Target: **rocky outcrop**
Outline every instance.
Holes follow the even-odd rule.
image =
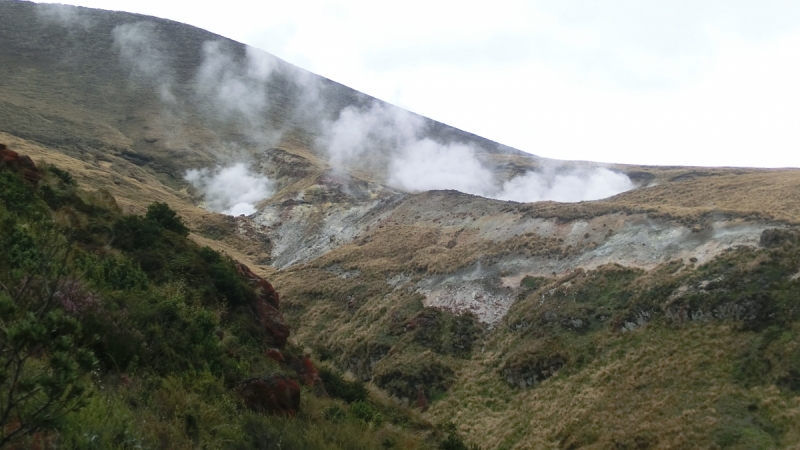
[[[255,273],[245,265],[237,261],[235,264],[238,273],[246,279],[255,291],[259,298],[272,306],[276,309],[280,309],[279,294],[270,283]]]
[[[6,144],[0,144],[0,161],[8,168],[18,173],[29,182],[36,184],[40,181],[43,175],[28,155],[22,156],[15,152],[7,148]]]
[[[253,272],[246,266],[240,262],[236,262],[236,269],[241,276],[248,280],[249,284],[254,290],[256,294],[256,298],[250,305],[251,310],[273,339],[273,344],[279,348],[284,348],[290,334],[290,330],[283,316],[279,310],[280,304],[278,294],[270,283]]]
[[[288,366],[292,368],[298,376],[300,383],[313,388],[314,392],[317,397],[329,397],[323,382],[320,376],[319,371],[311,359],[307,356],[302,357],[295,357],[288,360]]]
[[[309,386],[313,386],[321,382],[317,368],[307,355],[302,357],[297,357],[292,359],[289,364],[297,374],[302,384]]]
[[[247,407],[256,412],[294,417],[300,408],[300,387],[298,382],[281,374],[272,374],[261,377],[246,380],[240,384],[237,390]]]
[[[290,330],[282,314],[276,309],[270,305],[262,301],[255,304],[255,312],[259,320],[273,338],[273,344],[279,348],[284,348],[290,334]]]
[[[271,359],[279,364],[285,363],[285,359],[283,355],[280,351],[281,350],[274,348],[270,348],[272,349],[267,350],[265,356]]]
[[[281,374],[272,374],[246,380],[238,386],[237,391],[247,407],[256,412],[294,417],[299,409],[300,399],[300,384],[312,387],[316,396],[327,396],[323,382],[315,365],[308,356],[295,356],[283,349],[291,331],[279,309],[280,305],[278,293],[269,282],[256,274],[245,265],[237,261],[235,265],[239,275],[245,278],[254,290],[256,295],[250,306],[252,312],[272,337],[275,348],[271,348],[265,352],[264,356],[276,362],[284,372],[295,371],[296,378]]]
[[[423,390],[418,388],[416,404],[415,406],[423,412],[427,411],[429,407],[429,405]]]

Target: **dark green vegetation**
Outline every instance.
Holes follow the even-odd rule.
[[[610,264],[591,271],[579,271],[559,279],[522,281],[533,289],[513,306],[505,321],[505,329],[498,332],[490,345],[497,349],[492,365],[499,367],[499,375],[520,401],[540,401],[560,389],[563,404],[547,406],[546,413],[558,416],[572,410],[571,420],[558,424],[551,435],[563,447],[671,448],[692,446],[719,448],[788,448],[798,435],[796,402],[799,397],[800,349],[798,334],[800,327],[800,231],[776,229],[763,232],[760,250],[748,247],[732,248],[700,267],[675,261],[646,272]],[[688,423],[681,419],[691,411],[696,417]],[[505,447],[522,438],[510,436]],[[621,426],[624,432],[609,431]],[[646,425],[659,420],[659,426]]]
[[[424,448],[459,439],[436,430],[412,411],[370,394],[362,383],[348,381],[332,369],[321,370],[331,396],[319,398],[308,388],[303,388],[300,411],[294,418],[255,413],[243,407],[234,387],[248,377],[282,372],[291,378],[294,374],[263,355],[273,346],[271,335],[257,323],[247,304],[256,295],[228,257],[187,240],[185,223],[165,204],[153,203],[144,216],[122,215],[110,194],[80,191],[68,173],[51,166],[43,168],[44,179],[36,186],[0,165],[0,339],[0,361],[4,368],[0,381],[1,446],[52,448],[291,448]],[[282,351],[289,357],[300,349]]]
[[[748,247],[733,248],[706,264],[696,268],[677,262],[666,264],[650,272],[611,265],[587,272],[579,271],[567,277],[545,283],[513,307],[507,318],[509,331],[537,343],[536,351],[522,350],[508,360],[508,368],[527,363],[532,368],[547,364],[578,370],[595,356],[593,332],[608,330],[624,334],[646,326],[670,329],[678,329],[712,323],[727,323],[738,333],[751,336],[750,344],[737,361],[734,374],[736,380],[749,386],[774,384],[792,392],[800,392],[800,355],[796,344],[784,345],[795,341],[794,330],[800,317],[800,281],[797,276],[800,265],[800,231],[774,229],[763,232],[761,240],[764,248],[759,250]]]

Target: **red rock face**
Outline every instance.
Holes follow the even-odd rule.
[[[262,278],[250,270],[246,265],[236,262],[236,268],[240,275],[246,278],[254,289],[259,297],[260,298],[278,310],[280,309],[279,295],[268,281]]]
[[[419,389],[417,394],[416,407],[418,408],[423,412],[427,411],[429,406],[423,390]]]
[[[272,335],[274,345],[279,348],[284,348],[290,334],[290,330],[281,313],[277,309],[266,303],[260,300],[255,306],[257,316],[259,320],[268,332]]]
[[[268,350],[267,351],[265,356],[271,359],[280,364],[284,363],[285,359],[281,352],[277,349],[276,348],[272,348]]]
[[[319,372],[312,360],[307,356],[297,357],[289,353],[285,355],[277,348],[273,348],[266,351],[265,356],[275,361],[283,367],[294,371],[300,384],[312,387],[316,396],[321,397],[329,397],[323,381],[319,375]]]
[[[250,305],[253,312],[264,327],[273,338],[273,344],[278,348],[284,348],[290,333],[289,327],[279,310],[279,295],[270,283],[254,273],[249,268],[243,264],[236,262],[236,268],[239,274],[247,279],[256,292],[257,296],[256,300]]]
[[[321,379],[320,379],[318,370],[313,363],[308,357],[302,357],[300,358],[295,358],[290,362],[290,366],[294,369],[303,385],[312,386],[322,383]]]
[[[21,174],[25,179],[34,184],[36,184],[42,179],[42,175],[29,156],[21,156],[17,153],[7,148],[6,144],[0,144],[0,160],[8,167],[12,170]]]
[[[244,381],[238,388],[238,392],[247,407],[252,410],[257,412],[294,417],[298,411],[300,406],[300,388],[297,382],[282,375],[276,374]]]

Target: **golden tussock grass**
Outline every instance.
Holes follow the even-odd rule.
[[[644,329],[622,335],[605,333],[597,338],[596,345],[601,356],[577,373],[555,376],[529,390],[515,390],[498,381],[497,364],[503,349],[515,345],[512,340],[497,344],[498,350],[478,355],[472,363],[462,369],[455,387],[443,401],[434,405],[431,411],[432,420],[445,420],[455,411],[461,430],[471,442],[490,448],[536,449],[541,448],[713,448],[717,447],[715,431],[723,430],[728,416],[738,413],[724,408],[765,407],[775,401],[777,408],[765,413],[773,420],[788,424],[799,417],[800,410],[785,395],[762,388],[749,389],[730,383],[734,355],[741,351],[749,336],[734,331],[725,325],[707,324],[683,329],[667,330]],[[792,425],[792,432],[784,437],[786,445],[798,430]]]

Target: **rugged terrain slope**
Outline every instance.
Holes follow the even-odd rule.
[[[69,170],[82,186],[110,191],[126,211],[141,212],[152,201],[166,202],[187,220],[195,241],[225,252],[265,276],[281,291],[293,343],[407,404],[423,396],[431,405],[425,416],[436,422],[452,421],[468,441],[489,448],[791,448],[798,440],[800,412],[797,233],[800,216],[800,170],[767,169],[609,166],[629,177],[635,188],[606,199],[573,203],[514,203],[448,190],[409,192],[388,183],[386,169],[394,142],[378,139],[362,159],[338,166],[327,143],[329,123],[346,115],[347,108],[398,110],[336,83],[315,76],[265,54],[255,58],[245,46],[188,26],[138,15],[0,1],[0,140],[20,152]],[[216,167],[241,161],[273,183],[271,195],[257,203],[254,215],[233,217],[207,211],[208,199],[185,179],[186,170]],[[469,144],[498,180],[545,167],[567,170],[593,164],[547,161],[419,117],[420,139]],[[201,90],[209,55],[223,47],[219,77],[233,79],[264,95],[262,104],[228,103],[236,91]],[[126,61],[121,30],[134,31],[133,59],[150,61],[146,67]],[[268,61],[268,77],[252,76],[253,61]]]

